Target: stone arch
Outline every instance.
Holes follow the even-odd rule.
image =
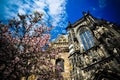
[[[78,35],[79,33],[79,31],[89,30],[92,31],[85,25],[83,25],[78,28],[77,29],[76,31]]]

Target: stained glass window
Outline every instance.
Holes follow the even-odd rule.
[[[89,49],[94,46],[94,40],[92,35],[89,30],[87,30],[85,31],[81,33],[80,32],[80,37],[85,51]]]

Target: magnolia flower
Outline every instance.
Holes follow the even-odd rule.
[[[21,59],[19,57],[15,57],[15,63],[16,63]]]
[[[32,74],[34,73],[38,73],[38,70],[40,71],[39,72],[42,72],[41,77],[42,75],[42,79],[48,77],[46,78],[50,77],[52,80],[52,76],[49,76],[52,75],[54,71],[52,71],[54,66],[51,63],[51,59],[55,59],[56,56],[58,51],[55,51],[60,49],[55,49],[51,48],[51,44],[49,43],[50,35],[49,33],[52,28],[53,27],[48,27],[48,26],[44,24],[44,25],[40,23],[36,23],[42,18],[42,14],[39,14],[38,12],[34,14],[34,16],[19,15],[20,18],[19,21],[15,19],[10,22],[8,26],[6,26],[1,30],[2,35],[0,35],[0,37],[1,37],[5,38],[1,41],[3,41],[3,45],[4,44],[10,43],[8,45],[4,45],[6,53],[0,54],[0,55],[7,56],[8,59],[6,59],[4,60],[12,63],[7,63],[7,65],[5,66],[10,68],[11,69],[7,71],[9,72],[15,68],[15,72],[13,73],[17,73],[16,75],[20,74],[21,76],[26,75],[25,73],[31,72]],[[28,34],[32,32],[30,31],[34,31],[35,35]],[[19,28],[24,29],[23,31],[22,29],[19,34],[19,29]],[[35,68],[31,71],[32,67],[34,64]],[[9,27],[14,29],[12,31],[8,29],[10,28]],[[45,67],[50,68],[49,70],[46,70]],[[0,57],[0,59],[4,59],[4,57]],[[40,70],[39,70],[39,67],[43,67]],[[9,67],[10,65],[14,66],[13,67]],[[11,75],[9,76],[12,78],[14,78]],[[20,35],[21,35],[20,33],[23,33],[21,37]],[[11,55],[6,54],[7,52]],[[9,79],[12,80],[17,80],[15,79]],[[8,69],[6,68],[5,72]],[[49,72],[50,75],[48,75]],[[16,46],[18,47],[13,47]],[[2,52],[4,52],[3,50]],[[8,64],[9,66],[7,66]],[[3,78],[2,80],[4,80]],[[10,60],[11,59],[13,60]],[[17,63],[19,64],[16,64]]]

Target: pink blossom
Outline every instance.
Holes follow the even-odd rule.
[[[15,63],[16,63],[21,59],[19,57],[15,57]]]

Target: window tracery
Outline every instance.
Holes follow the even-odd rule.
[[[85,51],[93,47],[94,45],[94,40],[93,36],[90,31],[91,30],[89,30],[85,28],[81,28],[80,31],[80,37],[83,47]]]

